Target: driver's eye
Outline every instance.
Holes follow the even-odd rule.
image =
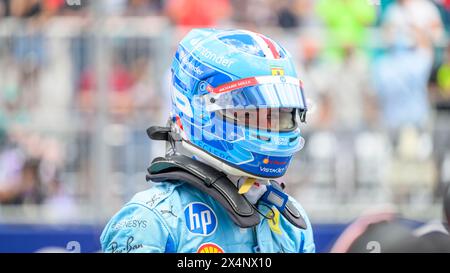
[[[235,123],[247,127],[255,128],[265,130],[289,130],[295,128],[294,113],[294,108],[281,108],[277,109],[267,108],[259,108],[257,109],[241,109],[243,110],[232,109],[222,110],[218,112],[224,117],[233,119]]]

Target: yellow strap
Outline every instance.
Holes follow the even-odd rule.
[[[247,178],[246,180],[239,189],[238,193],[240,194],[244,194],[248,192],[252,186],[256,181],[256,179],[254,178]]]

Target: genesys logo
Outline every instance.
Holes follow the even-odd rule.
[[[197,250],[197,253],[225,253],[223,249],[219,246],[217,244],[211,243],[204,243],[206,244],[202,244]]]
[[[114,230],[120,230],[126,228],[147,228],[148,224],[147,220],[142,220],[131,218],[132,219],[128,219],[122,220],[114,224],[113,224],[111,228]]]
[[[217,227],[218,221],[215,213],[210,207],[203,203],[197,202],[189,203],[184,210],[185,220],[187,229],[192,233],[199,234],[199,235],[208,236],[214,233]]]

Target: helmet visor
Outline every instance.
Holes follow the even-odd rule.
[[[300,80],[293,77],[285,76],[263,76],[243,79],[224,84],[220,86],[216,87],[207,86],[208,94],[201,96],[202,102],[204,103],[206,110],[211,112],[219,110],[230,109],[246,109],[269,108],[290,108],[299,109],[302,111],[306,111],[306,105]]]
[[[291,131],[297,129],[297,123],[295,119],[295,109],[291,108],[259,108],[255,109],[225,109],[216,111],[215,114],[237,125],[267,131]]]

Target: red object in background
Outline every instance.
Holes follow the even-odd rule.
[[[122,92],[128,92],[133,85],[133,79],[130,73],[124,68],[120,66],[115,66],[111,74],[108,79],[109,86],[108,87],[109,91]],[[80,90],[86,92],[95,89],[96,83],[95,75],[92,70],[87,70],[82,74],[80,84]]]
[[[217,21],[229,15],[230,11],[230,7],[229,0],[168,0],[166,6],[166,12],[178,26],[187,26],[206,27],[215,25]]]
[[[54,12],[59,10],[65,3],[65,1],[63,0],[45,0],[44,3],[45,8],[50,11],[52,11]]]
[[[450,0],[443,0],[443,4],[444,8],[448,11],[450,11]]]

